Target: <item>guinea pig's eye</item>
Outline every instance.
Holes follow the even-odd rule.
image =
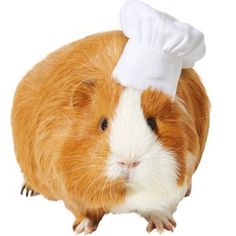
[[[152,117],[150,117],[146,119],[147,124],[150,128],[152,131],[156,131],[157,129],[156,119]]]
[[[108,119],[106,118],[102,118],[100,122],[99,127],[101,131],[105,131],[108,127]]]

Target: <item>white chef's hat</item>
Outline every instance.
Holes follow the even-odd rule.
[[[205,53],[204,35],[199,31],[188,24],[180,22],[171,16],[158,11],[139,1],[136,0],[127,2],[122,8],[120,16],[122,32],[129,38],[118,62],[113,71],[113,77],[119,81],[123,85],[127,87],[131,87],[142,90],[150,87],[155,89],[159,89],[174,98],[176,93],[178,82],[182,68],[189,68],[193,67],[195,62],[203,57]]]

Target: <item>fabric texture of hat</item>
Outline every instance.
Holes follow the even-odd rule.
[[[188,24],[180,22],[171,16],[167,14],[160,12],[141,2],[136,0],[127,2],[122,8],[120,13],[121,27],[124,34],[128,37],[128,41],[116,66],[113,71],[113,77],[119,81],[122,85],[142,90],[150,87],[155,89],[159,89],[174,98],[176,93],[178,82],[182,68],[192,68],[195,62],[203,57],[205,53],[204,35],[199,31]]]

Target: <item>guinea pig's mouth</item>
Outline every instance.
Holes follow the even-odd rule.
[[[134,187],[138,184],[136,180],[135,182],[134,174],[133,171],[126,171],[122,172],[121,176],[120,176],[123,181],[125,185],[125,187],[130,188]]]

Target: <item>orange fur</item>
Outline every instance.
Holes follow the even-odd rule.
[[[26,183],[49,199],[54,200],[63,200],[68,209],[72,211],[77,219],[75,226],[84,217],[90,217],[97,221],[115,204],[124,200],[126,191],[122,180],[110,181],[100,174],[104,171],[106,159],[110,150],[107,140],[109,129],[102,134],[98,127],[100,121],[102,117],[112,118],[116,106],[123,88],[111,79],[111,73],[119,58],[127,39],[121,32],[109,32],[91,36],[68,45],[51,54],[28,73],[18,86],[14,101],[12,113],[12,124],[16,156],[25,178]],[[164,146],[171,150],[176,154],[179,170],[179,185],[187,179],[191,182],[191,177],[199,162],[203,151],[207,135],[209,118],[209,104],[205,91],[196,73],[192,70],[183,70],[179,84],[177,95],[184,103],[177,101],[173,103],[169,98],[160,92],[147,91],[142,94],[142,103],[146,116],[156,116],[159,129],[159,136]],[[187,164],[186,155],[188,151],[194,154],[196,158],[193,170],[190,171]],[[183,105],[187,109],[187,114],[183,109]]]

